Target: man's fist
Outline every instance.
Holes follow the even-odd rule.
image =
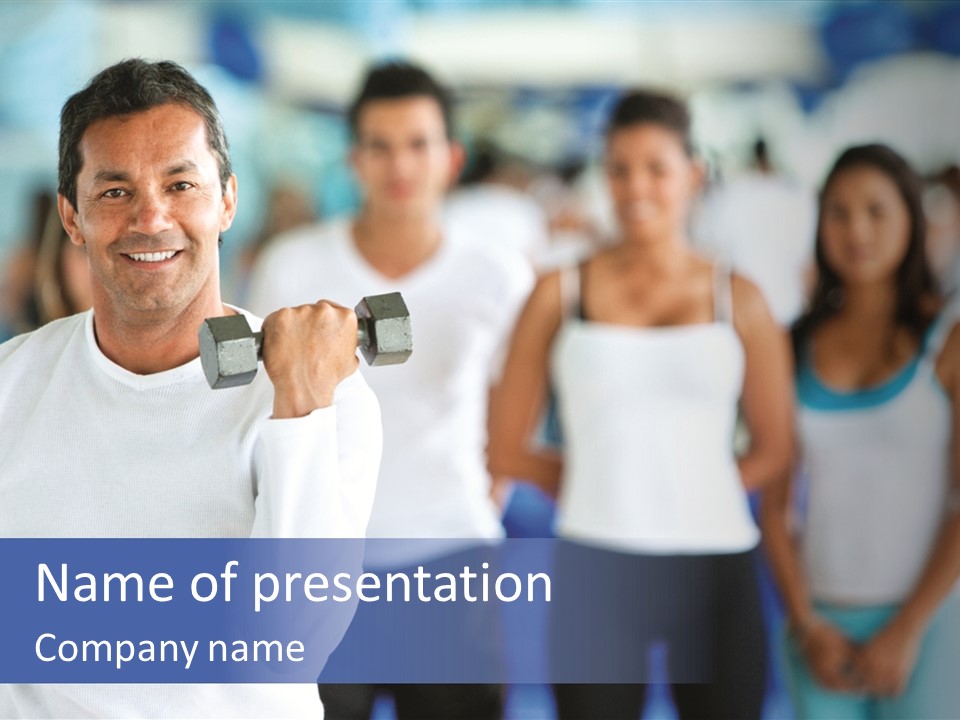
[[[337,384],[355,371],[357,364],[357,316],[353,310],[322,299],[314,304],[280,309],[265,318],[263,324],[263,364],[275,388],[273,418],[303,417],[316,409],[331,405]]]

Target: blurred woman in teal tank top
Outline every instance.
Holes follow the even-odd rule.
[[[787,609],[789,632],[784,646],[798,718],[953,718],[960,707],[954,674],[960,646],[960,602],[954,589],[960,570],[960,330],[945,312],[927,265],[919,180],[905,161],[887,146],[867,145],[845,150],[831,170],[822,193],[816,251],[819,279],[809,308],[793,328],[799,402],[797,428],[802,463],[797,482],[777,484],[764,495],[762,522],[766,543]]]

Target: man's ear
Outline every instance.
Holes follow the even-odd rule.
[[[224,232],[231,226],[236,213],[237,205],[237,180],[235,175],[231,174],[224,189],[222,198],[223,206],[220,227],[220,233]]]
[[[83,236],[78,224],[77,211],[69,200],[63,194],[58,194],[57,199],[58,210],[63,226],[69,237],[71,242],[78,247],[82,247],[86,244]]]

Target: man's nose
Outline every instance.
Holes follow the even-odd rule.
[[[154,191],[142,191],[137,193],[131,207],[131,224],[130,231],[146,235],[154,235],[171,228],[168,200],[161,194]]]

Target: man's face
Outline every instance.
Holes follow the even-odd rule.
[[[75,209],[62,195],[58,199],[61,216],[73,243],[85,246],[89,261],[94,307],[130,317],[158,311],[177,313],[191,305],[219,298],[218,235],[229,228],[235,213],[236,183],[232,176],[225,193],[221,189],[217,160],[209,148],[202,116],[184,105],[166,104],[137,113],[100,120],[88,126],[79,148],[83,163],[77,178],[77,205]]]
[[[459,169],[459,148],[448,141],[442,112],[438,103],[428,95],[372,101],[363,106],[358,118],[356,143],[351,156],[355,173],[364,190],[366,205],[377,211],[399,216],[435,211]]]

